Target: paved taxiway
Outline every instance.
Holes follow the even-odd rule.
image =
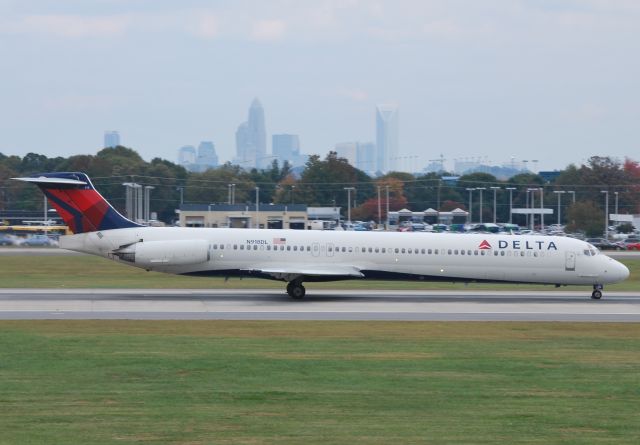
[[[0,319],[180,319],[277,320],[450,320],[468,321],[472,320],[493,321],[583,321],[640,322],[640,292],[606,292],[603,300],[595,301],[589,298],[589,288],[583,292],[443,291],[412,291],[310,290],[303,301],[293,301],[280,290],[117,290],[0,289]]]

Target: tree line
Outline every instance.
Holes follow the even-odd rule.
[[[87,173],[101,193],[121,212],[125,206],[125,182],[135,182],[156,187],[152,192],[151,209],[166,223],[175,219],[180,202],[207,204],[229,202],[231,185],[235,203],[253,203],[257,193],[260,203],[303,203],[309,206],[337,206],[347,211],[347,188],[352,188],[352,219],[377,221],[386,219],[387,199],[390,212],[406,208],[417,212],[432,208],[443,212],[455,209],[471,210],[474,221],[478,221],[481,213],[484,222],[493,221],[493,187],[497,187],[495,209],[498,222],[508,222],[511,193],[513,207],[525,207],[531,196],[530,188],[542,189],[545,207],[556,209],[558,196],[554,191],[574,192],[561,194],[563,223],[568,223],[573,230],[583,230],[591,233],[602,232],[604,225],[604,191],[609,192],[610,213],[614,212],[615,198],[619,213],[640,213],[640,164],[630,159],[620,163],[608,157],[591,157],[585,165],[570,165],[558,174],[557,178],[548,184],[539,175],[528,172],[519,174],[504,181],[486,173],[465,174],[454,180],[446,179],[452,175],[431,173],[414,175],[402,172],[393,172],[377,177],[372,177],[331,152],[324,158],[313,154],[302,170],[294,170],[285,162],[283,166],[274,161],[269,168],[246,170],[230,163],[204,172],[189,172],[181,166],[160,158],[145,161],[131,148],[120,146],[101,150],[94,155],[77,155],[66,158],[30,153],[23,157],[0,155],[0,210],[41,210],[42,199],[38,189],[8,178],[52,171],[81,171]],[[556,223],[556,214],[545,218],[545,224]],[[524,217],[515,215],[513,222],[524,225]],[[481,187],[483,198],[482,209],[479,202]],[[539,191],[534,195],[539,206]]]

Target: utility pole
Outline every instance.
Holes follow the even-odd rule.
[[[509,190],[509,224],[512,224],[512,217],[513,199],[513,191],[517,189],[514,187],[507,187],[506,190]]]
[[[614,192],[615,196],[615,213],[617,216],[618,212],[618,198],[619,192],[616,191]]]

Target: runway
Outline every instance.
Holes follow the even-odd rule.
[[[337,320],[454,321],[573,321],[596,322],[640,322],[640,294],[635,292],[607,292],[601,301],[590,300],[588,288],[584,292],[444,291],[406,291],[310,290],[304,300],[294,301],[279,290],[126,290],[0,289],[0,319],[126,319],[149,320]]]

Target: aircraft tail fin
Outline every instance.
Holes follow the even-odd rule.
[[[13,178],[12,179],[35,184],[42,190],[58,213],[73,233],[80,233],[134,227],[139,227],[140,225],[124,217],[107,202],[95,188],[86,174],[78,172],[67,172],[63,173],[42,173],[31,177]]]

